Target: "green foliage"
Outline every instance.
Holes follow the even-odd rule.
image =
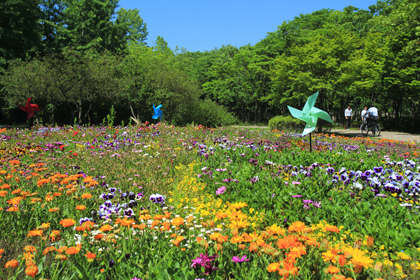
[[[0,69],[6,71],[1,79],[0,104],[3,121],[21,121],[17,107],[30,95],[40,105],[42,118],[48,123],[72,123],[75,116],[79,124],[88,122],[97,123],[109,113],[111,99],[118,113],[115,122],[129,119],[131,110],[140,120],[150,120],[150,105],[159,102],[165,106],[165,122],[183,124],[198,120],[185,115],[186,108],[197,108],[199,100],[209,99],[224,107],[238,120],[245,123],[268,123],[269,119],[277,115],[289,115],[286,105],[298,107],[312,94],[319,91],[319,107],[329,113],[338,122],[344,122],[344,109],[349,103],[358,115],[363,105],[375,102],[381,114],[386,113],[396,120],[390,123],[394,129],[405,129],[403,117],[417,118],[420,114],[420,78],[420,47],[419,40],[420,4],[415,0],[389,0],[379,1],[365,10],[349,6],[340,11],[325,9],[301,15],[279,25],[277,29],[253,46],[247,45],[239,47],[227,45],[205,52],[189,52],[182,48],[171,50],[163,37],[158,36],[150,49],[144,44],[148,35],[147,26],[136,9],[130,10],[122,8],[117,11],[119,0],[44,0],[10,1],[0,3]],[[220,122],[211,117],[212,126]]]
[[[277,116],[269,120],[268,125],[271,130],[276,130],[283,131],[283,130],[287,131],[291,130],[293,131],[300,132],[304,129],[305,125],[306,124],[302,121],[291,116]]]
[[[116,112],[113,105],[112,104],[110,111],[111,112],[107,115],[106,120],[106,124],[107,126],[111,126],[111,127],[113,126],[116,115]]]
[[[17,58],[24,59],[26,58],[28,52],[35,52],[40,45],[42,34],[40,34],[37,23],[38,20],[41,15],[41,11],[39,7],[39,0],[17,0],[11,1],[0,1],[0,64],[0,69],[6,66],[6,64],[9,60]]]
[[[235,124],[237,121],[232,114],[229,113],[226,108],[209,99],[201,100],[197,102],[195,114],[194,123],[199,124],[209,127],[227,126]]]

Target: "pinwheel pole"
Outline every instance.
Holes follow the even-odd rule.
[[[314,105],[319,93],[317,92],[309,97],[305,104],[303,109],[301,111],[292,107],[288,106],[288,108],[293,117],[301,120],[306,122],[306,125],[302,134],[302,136],[309,134],[310,152],[312,152],[312,145],[311,132],[315,130],[318,118],[320,118],[329,122],[332,123],[330,116],[324,111],[314,107]]]
[[[311,134],[313,133],[309,133],[309,140],[310,148],[310,152],[312,152],[312,141]]]

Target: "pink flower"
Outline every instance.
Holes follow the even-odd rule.
[[[293,185],[297,185],[301,184],[301,182],[297,181],[293,181],[292,183]]]
[[[218,189],[216,192],[217,195],[223,194],[226,190],[226,188],[227,187],[223,186],[219,188]]]
[[[250,259],[246,259],[247,256],[245,255],[241,258],[240,258],[237,256],[233,256],[232,261],[236,263],[248,262]]]

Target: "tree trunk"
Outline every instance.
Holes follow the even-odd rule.
[[[258,103],[259,102],[255,101],[255,125],[257,125],[258,111]]]
[[[395,120],[395,128],[398,132],[399,128],[399,109],[400,105],[399,104],[399,100],[395,100],[394,103]]]
[[[82,119],[82,104],[81,99],[78,103],[78,124],[81,125]]]
[[[265,104],[265,118],[264,116],[265,120],[265,123],[268,124],[268,118],[267,113],[268,107],[266,102]]]

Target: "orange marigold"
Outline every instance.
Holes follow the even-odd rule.
[[[249,247],[249,251],[252,252],[257,252],[259,248],[259,246],[257,246],[255,242],[253,244],[252,242],[250,246]]]
[[[216,232],[210,235],[210,239],[215,240],[216,240],[221,236],[223,236],[218,232]]]
[[[29,234],[28,232],[27,237],[36,236],[41,236],[41,238],[43,234],[43,230],[39,230],[35,229],[31,231],[29,231]]]
[[[120,219],[122,218],[117,218],[116,223],[116,224],[120,224],[122,226],[128,227],[128,228],[133,224],[134,224],[135,221],[132,219],[129,220],[128,218]]]
[[[60,247],[57,251],[61,254],[65,252],[68,248],[67,246],[62,246],[64,247]]]
[[[184,219],[180,217],[177,217],[173,219],[171,223],[173,224],[171,225],[178,226],[179,226],[183,224],[184,223]]]
[[[87,254],[83,255],[88,259],[88,262],[92,262],[96,257],[96,254],[92,253],[89,251],[88,250]]]
[[[17,260],[13,259],[11,260],[7,262],[6,261],[5,268],[17,268],[19,266],[19,262]]]
[[[223,243],[228,241],[229,240],[229,236],[227,235],[225,236],[220,236],[217,238],[217,242],[219,243]]]
[[[293,232],[302,233],[307,229],[306,225],[302,222],[298,221],[294,222],[289,226],[289,232]]]
[[[239,243],[244,241],[243,237],[241,236],[235,236],[231,238],[230,242],[234,244]]]
[[[54,246],[50,246],[50,247],[45,248],[43,252],[43,255],[49,254],[48,253],[53,251],[57,251],[57,250]]]
[[[32,266],[28,266],[25,270],[26,275],[30,276],[31,277],[35,278],[35,277],[38,272],[38,267],[35,265],[30,265]]]
[[[70,219],[65,219],[61,221],[60,220],[60,224],[64,227],[69,227],[74,225],[75,223],[76,225],[76,221],[74,219],[68,218]]]
[[[92,198],[92,195],[88,193],[86,193],[82,195],[81,198],[84,199],[88,199]]]
[[[77,205],[76,208],[76,210],[85,210],[86,208],[86,206],[82,205]]]
[[[33,246],[25,246],[24,249],[25,252],[29,252],[32,253],[37,252],[36,248]]]
[[[79,252],[81,248],[79,247],[71,247],[66,250],[66,254],[70,255],[74,255],[78,253],[79,253]]]
[[[334,232],[339,233],[339,229],[335,226],[330,225],[326,225],[325,227],[325,231]]]
[[[330,274],[335,274],[340,272],[340,269],[339,268],[334,266],[330,266],[329,268],[328,266],[327,272]]]
[[[280,269],[280,267],[279,263],[271,263],[267,268],[268,272],[274,272]]]
[[[181,236],[177,236],[175,240],[172,240],[172,243],[177,247],[179,247],[181,241],[185,239],[185,237]]]
[[[98,234],[96,235],[95,235],[94,239],[96,240],[100,240],[106,235],[102,234]]]
[[[57,207],[52,207],[54,208],[49,209],[49,212],[53,213],[61,210]]]
[[[113,229],[113,227],[109,225],[104,225],[98,230],[102,232],[107,232]]]
[[[278,239],[277,244],[277,246],[281,249],[287,249],[296,246],[300,245],[299,239],[297,236],[291,235],[289,235],[281,239]]]

